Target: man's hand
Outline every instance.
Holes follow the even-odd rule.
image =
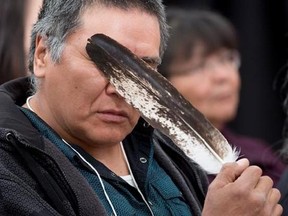
[[[246,159],[242,159],[234,163],[228,163],[224,165],[220,172],[211,184],[210,184],[206,198],[202,215],[205,216],[219,216],[217,215],[226,216],[281,216],[283,209],[278,203],[281,195],[278,189],[272,188],[273,182],[270,177],[262,176],[262,170],[256,166],[249,166],[249,161]]]

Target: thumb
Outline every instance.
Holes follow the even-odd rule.
[[[243,158],[235,162],[240,166],[241,169],[241,167],[245,169],[250,165],[248,164],[250,164],[248,159],[247,158]]]

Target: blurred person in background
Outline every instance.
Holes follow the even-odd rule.
[[[229,143],[236,147],[241,151],[241,155],[249,159],[251,164],[260,166],[263,170],[264,175],[270,176],[275,184],[279,179],[285,167],[285,166],[278,156],[271,148],[268,143],[260,139],[244,136],[236,133],[227,127],[227,124],[234,119],[237,113],[241,83],[239,71],[240,63],[237,35],[235,28],[229,21],[218,13],[206,10],[188,10],[172,7],[168,7],[167,14],[168,23],[171,28],[170,37],[167,48],[158,71],[166,77],[188,101],[206,116],[207,119],[225,136]],[[214,179],[214,176],[210,175],[210,180]]]
[[[38,12],[42,3],[42,0],[2,0],[0,7],[0,83],[3,83],[9,80],[19,77],[27,75],[28,70],[26,61],[30,44],[30,34],[32,26],[36,20]]]

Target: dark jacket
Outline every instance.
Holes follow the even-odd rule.
[[[0,86],[0,99],[1,103],[0,108],[0,215],[29,215],[34,216],[39,215],[43,216],[54,215],[65,215],[69,216],[78,215],[88,216],[93,215],[105,215],[105,210],[99,199],[86,180],[55,145],[45,138],[32,126],[30,122],[18,107],[23,105],[29,93],[29,78],[20,78]],[[159,164],[169,174],[181,191],[192,211],[193,216],[201,215],[202,208],[207,187],[207,181],[206,176],[202,170],[194,163],[190,160],[166,137],[154,130],[152,134],[155,147],[155,157]],[[136,130],[144,131],[148,131],[139,123],[131,134],[135,137]],[[133,138],[134,142],[138,140]]]

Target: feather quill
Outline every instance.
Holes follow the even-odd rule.
[[[86,50],[89,56],[94,62],[99,70],[101,70],[107,78],[115,87],[117,92],[130,104],[139,111],[142,117],[153,127],[159,130],[166,135],[189,157],[201,166],[205,170],[209,173],[218,173],[225,162],[233,162],[238,158],[239,152],[229,144],[223,135],[189,102],[171,85],[169,81],[151,67],[144,61],[136,56],[129,50],[111,38],[103,34],[95,34],[89,39],[86,46]]]

